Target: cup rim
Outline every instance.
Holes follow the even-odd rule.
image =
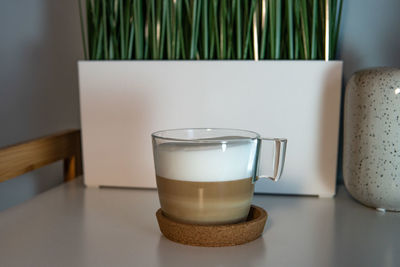
[[[152,138],[164,140],[168,141],[189,142],[194,143],[192,142],[201,143],[223,143],[242,142],[245,140],[256,140],[261,138],[257,132],[247,130],[232,128],[175,128],[173,129],[169,129],[156,131],[151,134]],[[242,132],[243,136],[237,135],[239,136],[232,136],[228,139],[221,138],[215,137],[217,138],[184,138],[166,137],[160,135],[169,132],[176,132],[178,131],[231,131]],[[253,136],[246,136],[243,134],[251,135]]]

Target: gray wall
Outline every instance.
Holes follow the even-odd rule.
[[[78,84],[76,66],[76,61],[82,57],[78,11],[76,1],[32,0],[1,0],[0,5],[0,128],[0,147],[49,134],[65,129],[80,127],[79,113]],[[36,194],[62,182],[62,165],[57,163],[34,172],[0,184],[0,210],[30,198]]]
[[[348,80],[354,71],[364,68],[379,66],[400,66],[400,0],[344,0],[342,19],[342,27],[341,35],[339,39],[339,58],[344,61],[344,81]]]
[[[76,61],[82,57],[77,1],[31,0],[2,0],[0,4],[0,31],[1,35],[0,50],[0,147],[55,132],[63,129],[79,127],[79,106]],[[400,66],[400,15],[400,0],[344,0],[342,27],[339,48],[339,58],[344,60],[344,84],[352,74],[357,69],[374,66]],[[30,174],[0,184],[0,210],[17,204],[61,182],[61,164],[55,164]]]
[[[339,46],[338,57],[344,61],[343,86],[343,96],[346,83],[354,72],[360,69],[379,66],[389,66],[400,67],[400,18],[399,14],[400,10],[400,0],[344,0],[342,19],[342,25],[341,34],[339,40]],[[341,151],[342,138],[340,138],[339,146],[338,179],[339,184],[343,182],[342,172]]]

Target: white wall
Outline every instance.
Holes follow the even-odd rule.
[[[0,6],[0,147],[55,132],[63,129],[79,127],[79,106],[76,61],[82,57],[77,0],[1,0]],[[400,66],[400,60],[400,0],[344,0],[342,27],[339,48],[339,57],[344,60],[344,82],[348,80],[351,74],[357,69],[374,66]],[[0,184],[0,210],[17,204],[61,182],[61,164],[57,164]]]

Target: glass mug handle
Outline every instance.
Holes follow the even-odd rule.
[[[259,138],[259,142],[260,142],[258,150],[258,157],[257,161],[258,165],[256,169],[255,181],[256,180],[260,178],[268,178],[274,181],[278,181],[282,173],[284,167],[285,157],[286,153],[287,139],[283,138]],[[273,166],[272,175],[269,175],[259,174],[260,168],[260,161],[262,157],[262,151],[261,147],[264,142],[273,142],[274,147],[273,150]]]

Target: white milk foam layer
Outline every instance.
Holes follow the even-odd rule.
[[[228,181],[237,180],[252,177],[253,173],[256,150],[256,142],[250,141],[231,144],[216,144],[204,146],[196,144],[168,143],[160,144],[155,154],[156,170],[157,175],[166,178],[184,181],[213,182]]]

